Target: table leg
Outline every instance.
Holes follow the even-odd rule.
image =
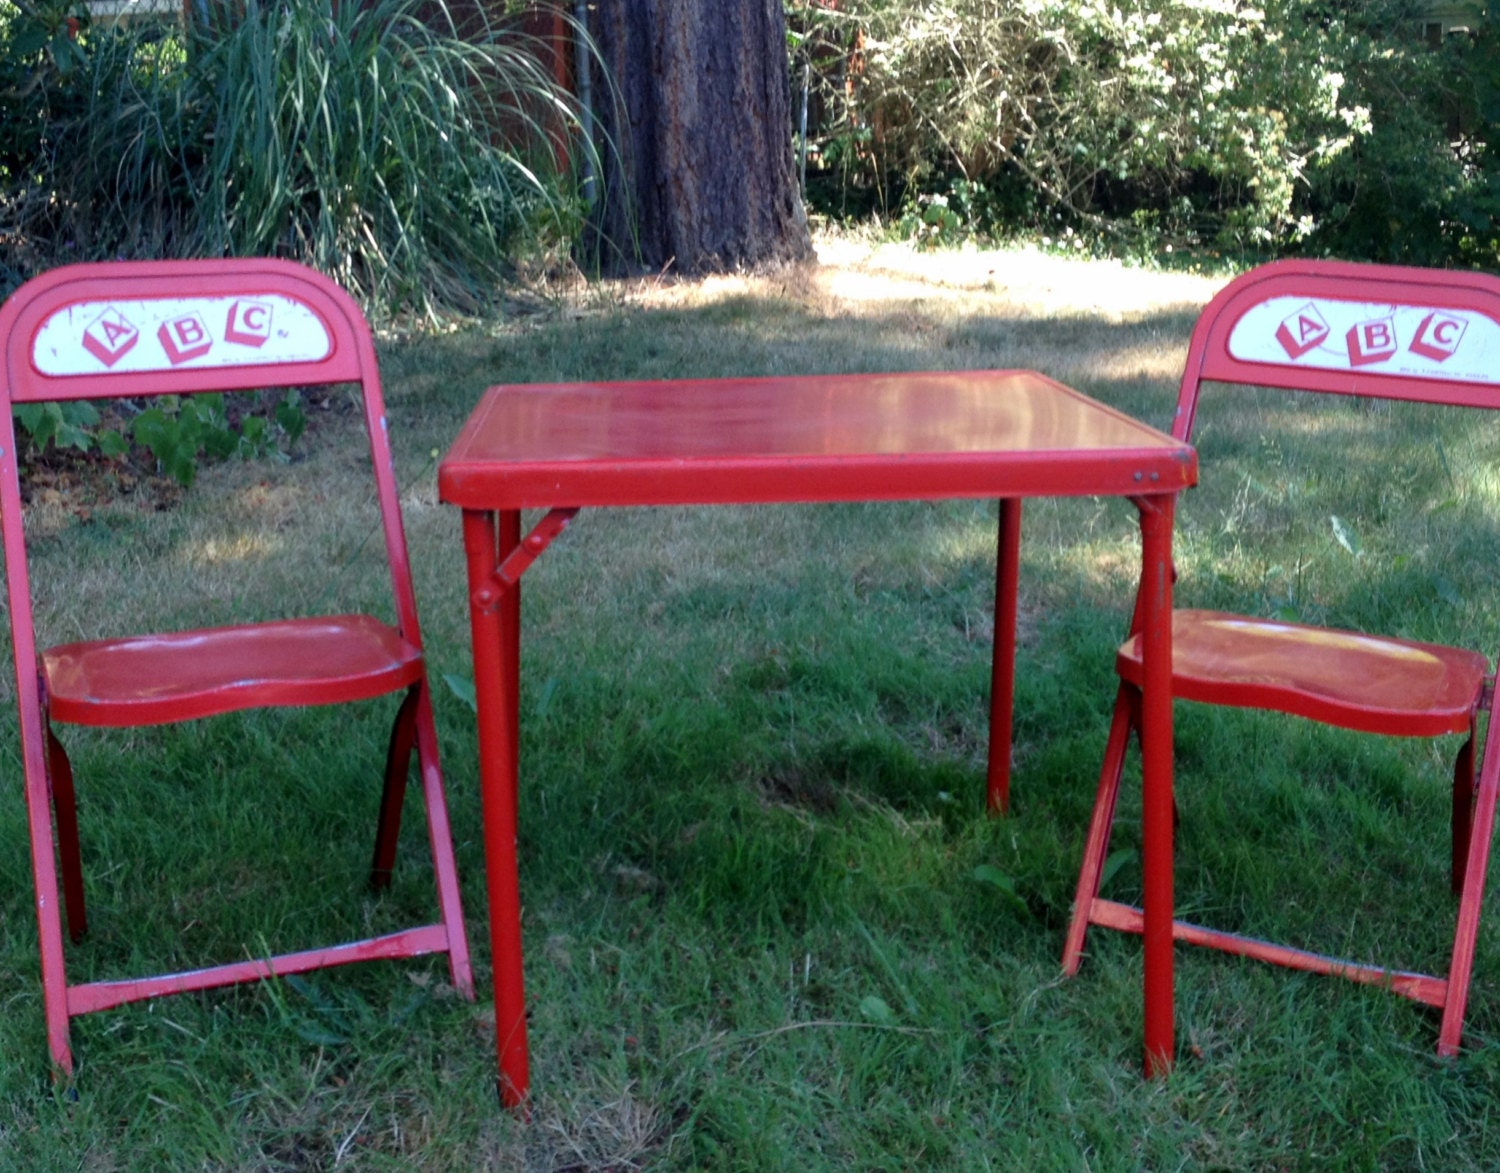
[[[1173,924],[1173,877],[1174,855],[1172,644],[1171,640],[1172,578],[1171,546],[1175,498],[1169,496],[1138,498],[1142,538],[1142,575],[1139,599],[1142,644],[1141,739],[1143,766],[1143,840],[1144,1065],[1147,1077],[1170,1072],[1174,1061]]]
[[[992,663],[990,730],[987,769],[987,811],[994,816],[1008,811],[1013,729],[1014,688],[1022,502],[1020,498],[1005,498],[1000,501],[996,569],[996,593]]]
[[[521,588],[518,580],[503,594],[498,608],[502,637],[500,648],[505,691],[508,701],[503,710],[509,722],[509,733],[512,818],[518,822],[519,737]],[[521,544],[521,512],[517,511],[502,511],[498,516],[497,564]]]
[[[499,561],[520,542],[520,517],[517,511],[503,511],[497,516],[489,511],[464,511],[464,536],[468,570],[484,840],[494,979],[499,1093],[505,1107],[523,1105],[530,1089],[517,858],[519,646],[519,585],[504,588],[494,577]]]

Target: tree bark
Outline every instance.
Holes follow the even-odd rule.
[[[605,78],[595,75],[593,90],[601,131],[601,178],[592,223],[597,262],[608,273],[670,270],[693,275],[811,258],[813,253],[793,162],[783,0],[595,0],[589,6],[589,29],[597,44]]]

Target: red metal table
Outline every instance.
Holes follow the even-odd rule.
[[[478,718],[480,777],[493,953],[500,1094],[509,1106],[525,1101],[529,1082],[516,847],[519,725],[520,576],[582,507],[818,502],[997,497],[1000,507],[988,797],[991,811],[1004,810],[1008,792],[1021,499],[1042,496],[1120,496],[1139,510],[1142,544],[1139,614],[1144,637],[1144,1044],[1147,1073],[1166,1069],[1173,1055],[1172,868],[1171,536],[1175,496],[1197,479],[1194,449],[1033,371],[978,371],[512,386],[489,388],[439,467],[440,499],[463,508]],[[523,538],[521,510],[548,510]]]

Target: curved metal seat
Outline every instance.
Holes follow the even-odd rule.
[[[423,653],[388,625],[367,615],[353,614],[81,642],[46,648],[41,657],[50,716],[58,722],[103,727],[131,727],[175,722],[268,705],[314,705],[344,703],[385,695],[416,683],[423,676]]]
[[[1212,611],[1185,609],[1173,612],[1173,694],[1176,698],[1218,705],[1277,711],[1352,730],[1406,736],[1430,737],[1469,732],[1489,670],[1485,656],[1464,649]],[[1139,636],[1127,640],[1117,654],[1116,669],[1122,679],[1141,687]]]

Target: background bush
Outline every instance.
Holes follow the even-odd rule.
[[[577,124],[571,97],[555,83],[538,45],[513,29],[493,28],[479,12],[466,13],[462,37],[444,0],[378,0],[366,5],[301,0],[208,9],[187,34],[176,23],[104,29],[83,24],[75,41],[66,34],[68,11],[0,3],[0,87],[8,107],[0,125],[0,237],[4,237],[6,289],[35,270],[63,260],[116,256],[273,255],[305,260],[339,280],[379,315],[481,309],[508,284],[516,256],[571,237],[577,217],[563,150]]]
[[[792,34],[792,82],[812,81],[808,203],[827,216],[879,216],[927,242],[1024,233],[1131,250],[1208,248],[1244,261],[1292,251],[1419,264],[1500,265],[1495,143],[1500,110],[1500,53],[1493,14],[1472,33],[1427,43],[1418,0],[1118,0],[785,0]],[[249,253],[289,256],[316,264],[357,293],[377,316],[482,309],[509,283],[517,258],[569,246],[582,220],[567,157],[580,149],[573,98],[556,84],[542,48],[466,4],[461,29],[443,0],[196,5],[196,27],[91,28],[79,0],[0,0],[0,294],[36,270],[68,259]]]
[[[929,0],[845,0],[836,10],[810,0],[789,0],[796,54],[819,80],[822,123],[813,158],[824,167],[824,187],[810,186],[825,211],[874,206],[927,234],[966,229],[1001,234],[1063,223],[1107,234],[1257,253],[1297,249],[1422,263],[1495,261],[1497,240],[1493,191],[1496,57],[1493,19],[1472,35],[1452,35],[1435,47],[1423,40],[1422,6],[1411,0],[1268,0],[1257,6],[1217,0]]]

